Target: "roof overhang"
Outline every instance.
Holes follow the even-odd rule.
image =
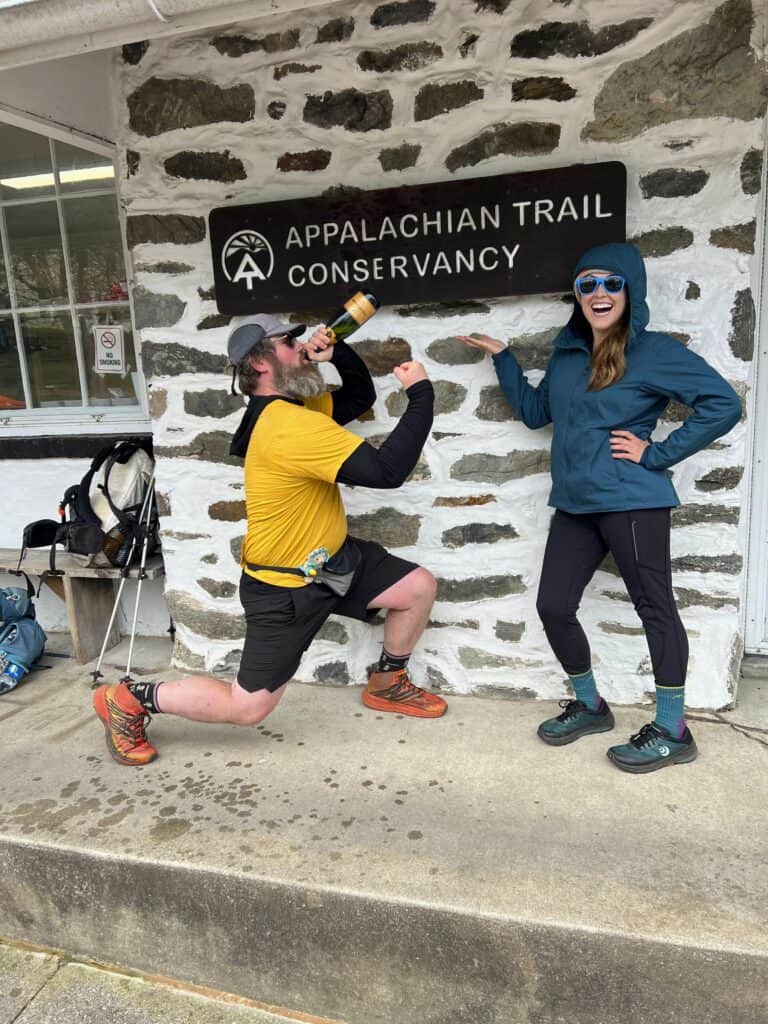
[[[315,7],[330,7],[329,0],[252,0],[236,2],[229,0],[0,0],[0,70],[116,47],[127,43],[186,33],[293,12],[302,12]]]

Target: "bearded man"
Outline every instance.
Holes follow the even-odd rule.
[[[447,710],[445,700],[411,683],[407,661],[427,622],[437,589],[433,575],[414,563],[389,554],[380,544],[349,537],[339,483],[376,488],[398,488],[413,471],[432,425],[434,390],[419,362],[403,363],[393,370],[409,399],[399,423],[378,450],[342,426],[372,407],[376,394],[368,368],[353,349],[340,340],[334,344],[324,328],[318,328],[304,345],[297,340],[306,327],[285,324],[268,315],[247,316],[234,323],[228,341],[229,360],[249,403],[230,450],[245,459],[245,496],[249,526],[242,547],[240,595],[246,618],[246,636],[236,683],[198,674],[172,682],[104,684],[94,693],[94,707],[105,728],[108,751],[121,764],[143,766],[158,755],[146,738],[145,723],[153,714],[166,713],[197,721],[251,725],[261,722],[278,704],[306,649],[330,613],[370,622],[380,609],[387,609],[382,655],[363,692],[363,703],[371,709],[425,718],[437,718]],[[331,361],[341,377],[341,387],[329,393],[316,363]]]

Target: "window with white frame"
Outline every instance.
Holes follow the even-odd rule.
[[[62,417],[113,421],[128,414],[143,416],[143,383],[135,350],[124,246],[111,156],[74,144],[0,121],[0,416],[6,426],[47,418],[51,423]]]

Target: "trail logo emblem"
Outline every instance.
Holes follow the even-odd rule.
[[[264,236],[252,229],[244,229],[232,234],[227,240],[222,249],[221,260],[222,269],[227,280],[235,285],[245,280],[247,291],[253,291],[254,281],[266,281],[272,274],[274,267],[274,254],[271,246]]]

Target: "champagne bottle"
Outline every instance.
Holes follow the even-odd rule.
[[[361,291],[351,297],[340,311],[333,316],[325,326],[333,344],[338,340],[344,340],[375,314],[380,305],[379,301],[374,295],[367,291]]]

